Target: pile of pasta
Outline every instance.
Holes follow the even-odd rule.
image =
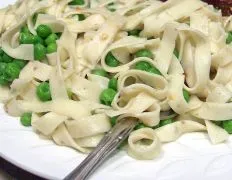
[[[144,127],[134,131],[129,135],[127,150],[129,155],[137,159],[154,159],[161,150],[161,143],[174,141],[185,133],[199,131],[206,131],[213,144],[222,143],[228,139],[229,133],[214,122],[232,120],[232,105],[230,101],[232,97],[232,46],[226,43],[228,32],[232,31],[232,17],[223,17],[220,11],[200,0],[171,0],[164,2],[156,0],[89,0],[80,5],[70,5],[71,0],[19,0],[17,3],[0,10],[0,45],[3,51],[11,57],[27,61],[27,65],[23,68],[18,77],[8,86],[0,86],[0,99],[5,105],[5,110],[9,115],[18,117],[27,112],[32,112],[32,126],[35,132],[53,140],[56,144],[72,147],[83,153],[88,153],[98,144],[106,132],[113,128],[109,118],[116,117],[118,121],[130,117],[136,118]],[[57,51],[46,55],[45,59],[41,61],[35,60],[33,44],[18,44],[20,29],[26,25],[31,33],[36,35],[36,28],[41,24],[46,24],[56,33],[63,33],[57,41]],[[96,68],[102,68],[112,77],[117,79],[117,92],[110,106],[102,104],[99,98],[103,90],[108,88],[109,78],[90,73]],[[36,88],[40,83],[49,81],[52,101],[41,102],[36,95]],[[160,127],[156,127],[160,122],[160,113],[171,110],[176,114],[174,122]],[[145,61],[157,68],[161,74],[157,74],[135,69],[135,64],[141,61]],[[136,52],[143,49],[148,49],[153,53],[153,58],[131,56]],[[110,52],[120,63],[114,67],[108,65],[105,61],[106,57]],[[79,22],[74,18],[74,14],[84,14],[86,18]],[[137,36],[128,35],[128,31],[139,29],[141,33]],[[186,101],[183,95],[183,89],[190,94],[190,101]],[[72,98],[68,97],[67,88],[72,92]],[[37,21],[33,23],[34,14],[38,14]],[[173,55],[174,50],[179,52],[178,56]],[[144,139],[150,140],[148,144]]]

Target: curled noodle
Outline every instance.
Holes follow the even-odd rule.
[[[138,159],[154,159],[160,155],[162,143],[176,141],[182,134],[199,131],[207,132],[210,140],[214,144],[225,142],[228,138],[230,132],[220,124],[232,120],[232,106],[231,102],[232,94],[232,46],[227,41],[228,34],[232,32],[232,17],[222,17],[221,12],[213,10],[212,6],[199,0],[169,0],[165,2],[144,0],[86,1],[81,5],[70,5],[71,0],[64,0],[60,1],[48,0],[41,1],[35,0],[20,0],[16,4],[0,10],[0,45],[5,54],[13,58],[11,63],[17,59],[25,63],[17,77],[5,86],[0,86],[0,101],[4,103],[5,110],[9,115],[18,117],[26,113],[32,113],[31,124],[34,131],[51,139],[58,145],[68,146],[87,154],[95,147],[118,120],[134,117],[139,121],[135,129],[129,136],[127,152],[132,157]],[[35,58],[35,43],[23,43],[19,41],[24,27],[28,29],[28,33],[34,37],[39,35],[37,28],[41,25],[49,26],[55,39],[53,42],[57,47],[55,52],[48,53],[49,39],[44,38],[42,43],[47,50],[44,58],[39,61]],[[50,99],[44,103],[38,96],[38,88],[41,83],[49,84]],[[105,95],[104,91],[110,88],[110,94]],[[168,115],[163,118],[163,113]],[[107,61],[115,61],[111,64]],[[0,72],[0,76],[5,73]]]

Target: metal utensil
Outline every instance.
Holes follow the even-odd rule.
[[[84,161],[67,176],[64,180],[84,180],[92,174],[108,157],[114,153],[122,142],[127,138],[138,122],[139,121],[134,118],[128,118],[120,121],[108,132],[100,142],[96,148],[86,157]],[[167,111],[165,112],[161,112],[160,117],[161,120],[165,119],[168,117],[173,117],[175,116],[173,111]]]

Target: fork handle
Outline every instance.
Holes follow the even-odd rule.
[[[85,158],[83,162],[68,175],[64,180],[84,180],[100,166],[111,154],[115,152],[117,148],[129,135],[134,128],[137,123],[137,121],[131,118],[132,119],[125,119],[118,122],[113,129],[106,134],[95,149]]]

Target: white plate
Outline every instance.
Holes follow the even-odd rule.
[[[207,135],[200,133],[192,133],[183,136],[175,142],[164,145],[162,153],[159,158],[152,161],[138,161],[128,157],[126,153],[121,151],[104,164],[91,178],[93,180],[103,180],[107,179],[116,180],[184,180],[231,180],[232,160],[232,138],[227,143],[214,146],[209,142]],[[3,110],[2,106],[0,106],[0,156],[20,167],[39,176],[49,179],[62,179],[78,165],[83,160],[85,156],[70,148],[57,146],[51,141],[40,139],[30,128],[26,128],[20,125],[19,121],[15,118],[9,117]],[[10,3],[14,2],[14,0],[5,0],[0,2],[0,8]]]
[[[225,144],[216,145],[216,146],[211,145],[206,135],[202,133],[193,133],[183,136],[175,142],[163,145],[163,151],[159,158],[152,161],[138,161],[131,158],[124,152],[120,152],[114,156],[108,161],[92,176],[91,180],[102,180],[106,179],[117,180],[154,180],[211,180],[230,180],[232,167],[231,163],[232,161],[232,139]],[[51,141],[40,139],[30,128],[26,128],[20,125],[18,119],[10,117],[3,111],[2,106],[0,106],[0,156],[20,167],[42,177],[50,179],[62,179],[83,160],[85,156],[70,148],[57,146]]]

